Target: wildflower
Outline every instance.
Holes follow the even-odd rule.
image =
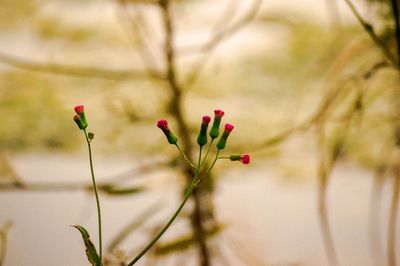
[[[225,123],[225,128],[223,133],[217,144],[217,148],[220,150],[224,149],[226,144],[227,139],[229,136],[234,127],[234,126],[228,123],[226,125]]]
[[[207,134],[208,126],[211,120],[210,116],[203,116],[201,125],[199,135],[197,139],[197,144],[198,142],[199,146],[204,146],[207,142]]]
[[[77,126],[81,129],[83,129],[87,128],[88,125],[84,111],[84,105],[77,105],[79,106],[75,106],[74,109],[77,115],[75,116],[74,117],[74,121],[79,125]],[[79,123],[77,122],[79,119]]]
[[[84,112],[84,105],[77,105],[79,106],[75,106],[74,109],[77,114],[80,115]]]
[[[224,111],[217,109],[218,110],[214,110],[215,117],[214,118],[213,124],[209,134],[212,139],[214,139],[218,137],[219,135],[219,129],[222,117],[224,115]]]
[[[176,136],[172,133],[168,127],[168,123],[167,120],[162,119],[157,122],[157,127],[161,129],[166,136],[169,143],[172,144],[176,145],[178,140]]]
[[[237,155],[232,155],[229,157],[231,161],[240,161],[244,164],[249,164],[250,162],[250,155],[246,153],[247,154]]]

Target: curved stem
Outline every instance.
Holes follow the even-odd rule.
[[[153,239],[127,266],[131,266],[135,264],[142,256],[146,254],[149,249],[156,243],[167,230],[174,221],[182,209],[189,198],[195,187],[195,182],[196,178],[193,178],[193,180],[189,188],[186,193],[184,198],[180,205],[173,215],[167,223],[162,229]]]
[[[326,205],[326,197],[327,183],[324,181],[320,184],[318,197],[319,197],[318,201],[319,217],[321,229],[325,246],[326,252],[327,252],[328,260],[330,266],[335,266],[339,265],[336,253],[329,221],[328,215],[328,211]]]
[[[193,169],[197,169],[196,167],[189,159],[182,150],[179,146],[180,145],[176,144],[175,145],[185,160]]]
[[[128,266],[132,266],[133,265],[143,257],[152,247],[161,237],[168,229],[175,220],[183,208],[198,183],[199,172],[199,168],[194,167],[196,170],[195,175],[187,191],[186,192],[184,197],[181,203],[178,208],[172,216],[167,223],[161,230],[145,247],[128,265]],[[201,153],[201,149],[200,147],[199,162],[199,166],[200,164]],[[177,145],[176,145],[179,150],[180,150],[179,146]],[[182,152],[181,153],[184,155]]]
[[[220,153],[220,149],[218,149],[214,160],[212,164],[207,172],[207,175],[210,173],[215,164],[218,159],[219,153]]]
[[[203,160],[200,165],[201,168],[204,164],[207,158],[210,151],[212,145],[214,141],[214,139],[212,139],[208,147],[207,151]]]
[[[99,255],[101,266],[102,264],[102,230],[101,211],[100,204],[97,187],[95,177],[93,164],[92,153],[90,142],[90,140],[86,131],[86,129],[83,129],[85,136],[88,148],[89,154],[90,167],[92,180],[93,184],[93,187],[95,194],[97,209],[98,217],[98,221],[99,241]]]

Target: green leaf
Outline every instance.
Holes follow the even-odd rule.
[[[89,262],[90,262],[92,266],[100,266],[102,265],[100,259],[100,258],[93,243],[90,238],[88,231],[83,227],[79,225],[74,225],[75,228],[78,229],[82,236],[86,249],[85,251]]]
[[[146,189],[145,188],[140,186],[121,187],[117,187],[112,185],[103,185],[98,187],[105,193],[111,195],[117,195],[121,196],[134,194],[142,192]]]

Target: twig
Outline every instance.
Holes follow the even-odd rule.
[[[318,192],[318,212],[320,224],[326,252],[327,252],[328,261],[330,266],[338,266],[338,261],[333,240],[332,234],[330,229],[330,225],[329,221],[328,212],[326,205],[326,196],[330,174],[332,169],[333,164],[331,161],[328,165],[325,156],[324,148],[325,140],[325,133],[322,125],[317,131],[318,137],[318,141],[320,149],[320,160],[318,170],[319,189]]]
[[[150,74],[143,72],[142,70],[116,70],[103,68],[91,67],[85,67],[61,64],[49,63],[41,63],[37,62],[27,59],[20,58],[13,56],[7,54],[3,52],[0,52],[0,63],[2,63],[14,67],[25,70],[43,73],[62,75],[86,78],[96,78],[110,80],[117,80],[121,81],[125,80],[148,79]],[[151,77],[152,77],[162,80],[165,78],[161,74],[154,70],[149,70],[149,73],[151,73]]]
[[[211,37],[209,41],[205,44],[198,48],[200,53],[206,54],[197,62],[193,68],[193,70],[184,81],[185,87],[186,89],[190,89],[198,79],[205,67],[210,58],[210,56],[215,48],[224,40],[230,37],[249,23],[254,19],[258,12],[262,3],[262,0],[254,0],[253,4],[245,15],[241,19],[231,26],[218,32]]]
[[[361,74],[357,77],[351,76],[346,79],[337,86],[333,87],[324,95],[320,105],[317,108],[310,116],[296,125],[292,127],[282,131],[268,138],[260,143],[252,144],[248,150],[252,152],[259,152],[265,149],[279,144],[284,141],[295,133],[300,132],[306,131],[311,127],[325,115],[330,109],[335,100],[340,94],[347,83],[353,80],[356,80],[360,78],[367,80],[371,78],[378,71],[388,66],[387,62],[377,62],[371,66],[368,70]]]
[[[387,248],[387,252],[388,266],[396,266],[396,234],[397,218],[399,201],[400,185],[400,170],[397,165],[394,170],[395,170],[393,184],[392,188],[393,188],[391,204],[390,209],[390,213],[388,229]]]
[[[326,123],[329,116],[328,114],[321,117],[317,122],[316,130],[318,143],[320,154],[318,173],[319,186],[318,195],[318,206],[321,229],[329,264],[333,266],[339,265],[332,234],[328,215],[328,211],[326,202],[327,196],[327,191],[332,171],[341,153],[350,129],[351,123],[358,107],[356,103],[359,99],[359,95],[351,102],[347,111],[347,119],[337,133],[338,134],[337,139],[327,157],[325,153],[326,138],[325,134],[326,128]]]
[[[395,34],[397,49],[398,68],[400,69],[400,29],[399,6],[398,0],[391,0],[393,16],[395,23]]]
[[[398,65],[395,58],[385,44],[377,35],[374,30],[372,25],[364,20],[354,5],[351,1],[352,0],[345,0],[346,3],[358,21],[376,45],[381,49],[385,56],[393,65],[397,67]]]
[[[373,188],[371,192],[370,200],[369,219],[369,234],[371,255],[375,266],[378,266],[382,264],[381,238],[380,237],[380,220],[381,198],[385,175],[387,169],[387,165],[382,167],[378,167],[374,173],[373,182]]]
[[[157,60],[152,51],[149,43],[143,35],[141,30],[143,27],[139,23],[140,20],[143,24],[143,20],[139,19],[139,20],[131,16],[127,2],[128,1],[118,1],[120,5],[123,14],[123,18],[134,27],[133,32],[125,26],[124,29],[126,30],[127,34],[133,42],[139,41],[140,44],[143,48],[139,53],[144,64],[147,72],[151,73],[150,69],[152,69],[152,66],[157,66]],[[126,25],[120,23],[124,26]]]
[[[9,230],[12,225],[12,222],[10,221],[6,221],[2,228],[0,230],[0,265],[3,265],[5,260],[7,248],[7,235]]]

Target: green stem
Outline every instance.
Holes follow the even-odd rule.
[[[197,183],[197,179],[199,175],[199,170],[197,169],[194,177],[191,184],[186,192],[185,196],[182,201],[178,208],[172,216],[167,223],[161,230],[147,245],[127,266],[131,266],[135,264],[143,255],[147,253],[151,247],[155,244],[168,229],[175,220],[176,218],[183,208],[183,207],[189,198],[195,188]]]
[[[196,170],[197,169],[196,167],[189,159],[181,149],[178,144],[175,144],[175,145],[185,160],[192,168]]]
[[[212,145],[214,141],[214,139],[212,139],[210,144],[209,145],[205,156],[201,164],[200,163],[200,167],[202,167],[206,160],[210,151]]]
[[[214,160],[211,166],[207,172],[207,175],[210,173],[215,164],[218,159],[219,153],[220,153],[220,149],[218,149]]]
[[[90,164],[90,167],[92,179],[95,195],[97,207],[98,217],[98,221],[99,241],[99,255],[101,266],[102,264],[102,231],[101,212],[100,203],[98,193],[95,177],[93,163],[90,141],[87,134],[86,129],[83,129],[88,147]]]
[[[198,163],[198,167],[197,168],[198,172],[200,172],[201,166],[201,162],[202,150],[203,146],[200,146],[199,155]]]

